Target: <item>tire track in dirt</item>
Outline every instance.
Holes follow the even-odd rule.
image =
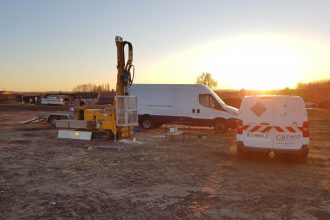
[[[228,171],[233,164],[232,156],[227,152],[231,150],[229,146],[232,146],[232,142],[231,138],[226,138],[222,141],[224,142],[221,148],[217,149],[216,153],[212,152],[206,152],[210,160],[214,161],[211,167],[206,168],[207,172],[207,175],[203,175],[204,179],[205,180],[201,180],[201,183],[197,190],[193,191],[190,191],[190,194],[176,203],[172,205],[167,207],[167,210],[176,210],[176,216],[183,219],[189,218],[193,218],[202,219],[206,217],[208,209],[212,207],[218,200],[219,194],[224,178],[225,173]]]

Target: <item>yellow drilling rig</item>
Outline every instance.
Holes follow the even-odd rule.
[[[117,80],[115,101],[113,105],[110,105],[103,109],[89,109],[85,106],[77,107],[77,110],[83,111],[84,119],[82,120],[56,120],[56,127],[60,128],[58,135],[59,138],[81,139],[89,140],[92,138],[104,139],[129,138],[133,132],[133,126],[138,124],[137,107],[137,98],[134,96],[127,96],[127,89],[132,83],[134,78],[133,53],[133,47],[131,43],[122,39],[123,38],[118,36],[115,38],[117,50]],[[125,47],[128,46],[128,57],[125,63]]]

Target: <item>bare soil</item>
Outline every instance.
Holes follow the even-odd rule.
[[[17,122],[28,119],[41,111],[64,110],[62,108],[27,105],[0,105],[0,219],[330,219],[330,110],[314,109],[309,110],[311,138],[309,159],[307,164],[300,164],[285,157],[277,157],[270,159],[262,155],[257,155],[247,160],[238,160],[236,156],[235,131],[229,131],[224,135],[215,134],[209,129],[193,129],[194,132],[207,132],[207,136],[192,135],[190,140],[183,140],[180,135],[172,140],[165,140],[165,127],[149,131],[141,130],[133,135],[138,143],[124,143],[108,141],[86,141],[57,139],[57,130],[44,123],[18,124]]]

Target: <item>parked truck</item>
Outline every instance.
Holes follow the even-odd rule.
[[[204,85],[194,84],[135,84],[128,88],[129,95],[137,96],[138,108],[138,120],[140,126],[146,129],[151,129],[160,126],[165,123],[180,122],[189,123],[190,125],[203,126],[213,126],[216,132],[224,132],[229,128],[235,128],[238,112],[236,108],[226,105],[216,93],[208,87]]]

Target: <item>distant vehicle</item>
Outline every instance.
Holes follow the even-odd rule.
[[[307,160],[309,149],[309,134],[307,112],[305,108],[305,104],[302,98],[298,96],[248,96],[243,98],[239,111],[239,117],[237,129],[237,153],[239,157],[241,157],[250,152],[266,152],[270,157],[274,157],[278,153],[294,154],[301,162],[306,162]]]
[[[229,128],[235,128],[238,111],[236,108],[227,105],[219,98],[215,92],[205,85],[193,84],[135,84],[128,88],[128,94],[137,96],[138,108],[139,125],[147,130],[161,125],[165,123],[178,122],[183,122],[199,126],[213,126],[216,132],[224,132]]]
[[[64,105],[65,103],[63,98],[61,98],[54,96],[49,96],[45,97],[42,97],[41,100],[41,104],[46,105]]]

